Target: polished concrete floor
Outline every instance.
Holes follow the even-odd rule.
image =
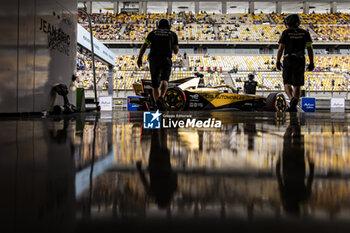
[[[143,127],[143,112],[116,111],[105,113],[52,117],[0,118],[0,141],[1,147],[0,168],[0,211],[6,232],[214,232],[350,232],[350,113],[308,113],[286,114],[246,112],[187,112],[181,116],[171,113],[161,116],[165,119],[175,115],[172,120],[191,118],[206,120],[214,118],[222,123],[219,128],[202,128],[198,127],[149,129]]]

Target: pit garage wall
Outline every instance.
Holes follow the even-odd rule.
[[[50,107],[51,89],[54,84],[61,83],[65,84],[69,87],[71,83],[71,77],[74,71],[76,52],[76,38],[77,4],[77,0],[6,0],[1,2],[0,15],[0,113],[37,112],[48,111]],[[62,97],[58,97],[55,104],[63,104]]]

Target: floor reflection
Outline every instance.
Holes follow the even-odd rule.
[[[244,224],[248,228],[260,223],[286,228],[285,221],[293,220],[288,227],[318,227],[324,232],[334,228],[350,229],[350,150],[349,140],[350,127],[349,114],[290,114],[226,112],[202,112],[190,114],[199,119],[215,118],[222,121],[222,127],[218,129],[185,128],[150,130],[142,128],[142,113],[135,113],[119,111],[111,113],[78,115],[55,118],[37,118],[1,119],[0,143],[2,150],[0,184],[6,192],[1,192],[1,213],[11,232],[31,231],[70,232],[102,231],[99,227],[112,225],[126,231],[130,228],[144,226],[149,229],[172,222],[174,229],[182,225],[175,221],[188,221],[208,230],[228,224]],[[302,224],[293,224],[295,220],[302,220]],[[160,228],[164,233],[169,228]]]
[[[0,172],[0,183],[2,190],[0,193],[0,212],[2,217],[1,226],[3,232],[74,232],[75,220],[75,185],[74,178],[75,174],[74,159],[74,153],[72,119],[45,119],[1,119],[0,122],[0,139],[1,150],[0,163],[1,167]]]
[[[109,148],[105,155],[113,156],[114,162],[92,181],[92,190],[87,189],[77,200],[79,206],[92,209],[91,216],[102,217],[135,216],[145,218],[153,218],[159,216],[175,218],[204,218],[208,216],[221,219],[236,218],[251,220],[269,216],[274,219],[287,218],[295,216],[319,219],[350,218],[348,213],[350,201],[349,158],[349,135],[347,119],[333,119],[328,115],[281,115],[254,113],[247,115],[239,113],[215,113],[215,118],[223,120],[223,129],[179,129],[147,130],[142,128],[142,116],[128,114],[127,121],[119,122],[120,117],[113,117],[114,121],[108,127],[112,129],[112,146],[107,145],[102,133],[96,135],[102,143],[101,148]],[[98,132],[109,132],[101,130],[109,123],[99,123]],[[209,113],[201,113],[195,117],[207,117]],[[103,155],[98,155],[96,161],[103,158]],[[88,197],[93,199],[88,207]],[[80,157],[88,158],[88,154]]]
[[[169,150],[167,146],[167,134],[165,129],[158,130],[152,130],[151,144],[148,167],[149,175],[149,183],[142,168],[142,162],[138,161],[136,164],[139,175],[145,190],[148,195],[153,197],[159,208],[165,208],[169,207],[172,197],[177,188],[177,176],[175,172],[173,172],[170,161],[170,154]]]
[[[287,213],[295,215],[300,215],[300,204],[307,201],[310,198],[313,178],[314,174],[314,163],[310,159],[309,155],[305,156],[304,143],[305,145],[304,136],[301,132],[301,127],[298,118],[291,118],[289,126],[288,126],[284,135],[282,156],[279,157],[276,166],[276,172],[283,208]],[[309,168],[309,173],[306,180],[306,166],[305,159]],[[282,164],[282,172],[281,169],[281,162]]]

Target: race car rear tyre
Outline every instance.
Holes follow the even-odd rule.
[[[164,106],[165,110],[170,111],[180,111],[184,109],[186,102],[186,97],[184,92],[179,88],[168,88],[167,92],[165,93],[164,100]]]
[[[266,104],[268,108],[270,111],[279,112],[285,112],[287,108],[287,105],[286,100],[283,94],[281,93],[272,93],[270,94],[269,94],[266,100]]]

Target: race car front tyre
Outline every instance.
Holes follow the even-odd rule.
[[[281,93],[270,93],[266,99],[266,103],[267,107],[270,111],[279,112],[285,112],[287,108],[287,105],[286,100],[283,94]]]
[[[167,92],[165,93],[164,100],[164,106],[165,110],[170,111],[180,111],[184,109],[186,102],[186,97],[184,92],[179,88],[175,87],[176,88],[168,88]]]

